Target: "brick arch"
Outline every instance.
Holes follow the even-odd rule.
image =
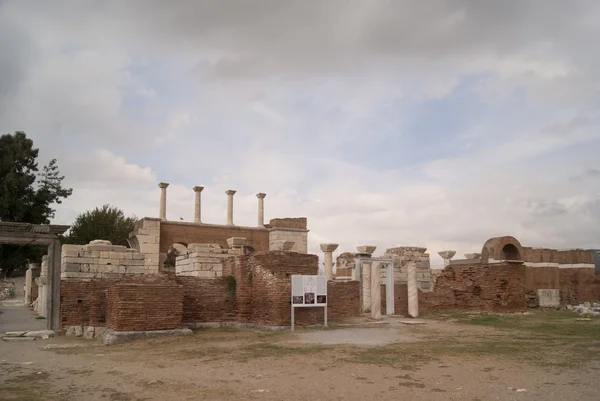
[[[502,237],[494,237],[487,240],[482,249],[481,256],[482,261],[486,262],[490,259],[499,260],[523,260],[524,256],[524,251],[522,246],[516,238],[511,236],[504,236]]]

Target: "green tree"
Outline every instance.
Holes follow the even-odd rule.
[[[70,244],[87,244],[91,241],[97,239],[107,240],[116,245],[123,245],[127,246],[127,239],[129,235],[134,229],[134,225],[137,220],[135,216],[125,218],[124,211],[106,204],[100,208],[96,208],[79,215],[65,237],[64,242]]]
[[[64,176],[60,176],[56,159],[51,160],[48,165],[44,166],[42,172],[38,171],[37,160],[39,149],[33,147],[33,141],[27,137],[24,132],[18,131],[13,134],[0,135],[0,221],[11,222],[22,222],[34,224],[49,224],[55,213],[54,205],[60,203],[72,194],[72,190],[61,187]],[[9,276],[14,269],[24,265],[28,260],[38,262],[45,250],[36,247],[7,245],[0,245],[0,265],[4,273]]]

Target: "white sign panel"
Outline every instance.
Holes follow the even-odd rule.
[[[327,279],[325,276],[311,275],[292,275],[292,307],[322,307],[327,305]]]

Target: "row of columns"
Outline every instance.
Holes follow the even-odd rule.
[[[369,261],[377,246],[357,246],[357,257],[364,257],[366,259],[360,266],[356,266],[352,273],[352,280],[361,280],[361,307],[364,312],[370,310],[371,316],[375,318],[381,317],[381,289],[379,280],[381,264],[386,262],[381,262],[377,260]],[[416,270],[416,264],[412,262],[407,265],[408,308],[408,312],[411,317],[418,317],[419,313],[418,302],[418,291]],[[327,280],[333,280],[333,253],[340,245],[328,243],[319,245],[324,254],[324,269]],[[393,268],[387,273],[391,275],[388,285],[393,285]],[[393,297],[389,297],[392,299],[385,301],[393,302]],[[357,272],[360,267],[361,272]]]
[[[194,222],[198,224],[202,224],[201,217],[201,193],[205,187],[201,186],[196,186],[192,188],[195,193]],[[161,190],[160,203],[159,211],[161,220],[166,221],[166,205],[167,195],[166,190],[169,185],[169,183],[160,182],[158,185]],[[264,227],[264,199],[266,196],[265,192],[256,194],[258,201],[258,227]],[[227,208],[227,225],[234,225],[233,220],[233,195],[238,191],[232,190],[227,190],[226,193],[228,197]]]

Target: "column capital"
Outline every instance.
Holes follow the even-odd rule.
[[[267,196],[266,195],[265,193],[260,193],[256,194],[257,198],[262,199],[263,199]]]
[[[228,195],[233,195],[238,191],[234,190],[227,190],[225,193]]]
[[[376,249],[376,246],[365,245],[363,246],[357,246],[356,248],[358,253],[361,254],[365,254],[372,255]]]
[[[320,247],[323,252],[332,252],[336,250],[338,248],[339,244],[320,244]]]
[[[444,250],[446,251],[441,251],[437,253],[444,259],[451,259],[456,253],[456,251],[454,250]]]
[[[161,182],[158,185],[159,188],[167,188],[169,185],[169,183]]]
[[[194,186],[193,189],[194,192],[203,192],[201,191],[205,188],[202,186]]]

